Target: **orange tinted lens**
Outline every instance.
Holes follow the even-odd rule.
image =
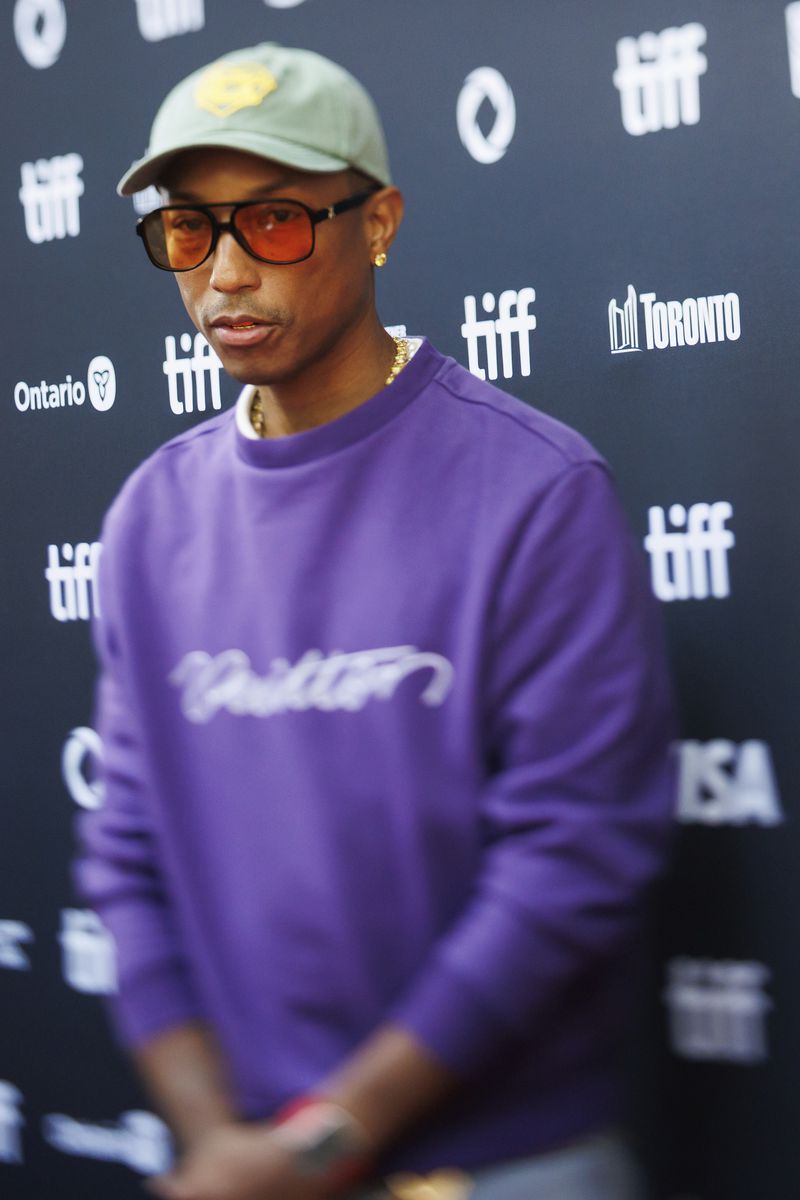
[[[289,262],[306,257],[311,251],[313,239],[313,229],[308,213],[300,206],[287,201],[275,203],[261,203],[247,206],[237,211],[235,218],[235,225],[254,253],[263,258],[276,262]]]
[[[148,245],[158,260],[173,270],[190,269],[200,263],[207,254],[212,239],[212,225],[207,214],[196,210],[175,208],[162,210],[152,214],[147,223]]]

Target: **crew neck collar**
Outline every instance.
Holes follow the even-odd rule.
[[[350,411],[328,422],[305,431],[276,438],[249,439],[238,429],[234,414],[233,425],[238,455],[253,466],[271,468],[295,466],[328,456],[361,440],[390,421],[409,404],[430,380],[440,365],[440,357],[425,337],[421,338],[419,348],[393,382]],[[255,389],[249,385],[240,396],[239,403],[248,401]]]

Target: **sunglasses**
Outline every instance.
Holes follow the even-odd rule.
[[[303,261],[311,256],[315,247],[316,224],[362,205],[377,189],[373,187],[350,196],[326,207],[315,210],[299,200],[275,197],[269,200],[257,200],[238,203],[201,205],[179,204],[157,208],[139,219],[135,230],[142,239],[150,261],[158,268],[172,272],[190,271],[201,265],[213,252],[222,233],[229,232],[240,246],[256,260],[275,265],[288,265]],[[216,217],[213,209],[230,209],[229,219],[223,222]]]

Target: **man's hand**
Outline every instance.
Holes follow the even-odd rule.
[[[257,1125],[229,1124],[214,1130],[195,1144],[171,1173],[147,1179],[144,1188],[161,1200],[323,1200],[331,1191],[319,1182],[299,1173],[290,1152],[271,1136],[266,1122]]]
[[[338,1190],[299,1171],[284,1141],[270,1135],[271,1123],[241,1124],[233,1114],[214,1042],[205,1030],[185,1027],[167,1032],[139,1054],[138,1063],[161,1111],[167,1115],[186,1151],[173,1172],[148,1180],[145,1187],[160,1200],[326,1200]],[[449,1095],[456,1087],[456,1077],[405,1030],[390,1024],[379,1028],[313,1090],[316,1096],[344,1107],[364,1131],[375,1153],[392,1141],[404,1129]]]

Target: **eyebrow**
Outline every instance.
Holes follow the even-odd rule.
[[[297,186],[297,176],[284,176],[272,184],[258,184],[249,190],[245,189],[241,196],[246,199],[256,199],[274,194],[281,191],[286,186],[290,187]],[[168,195],[171,200],[198,204],[207,203],[196,193],[189,191],[174,190],[167,188]]]

